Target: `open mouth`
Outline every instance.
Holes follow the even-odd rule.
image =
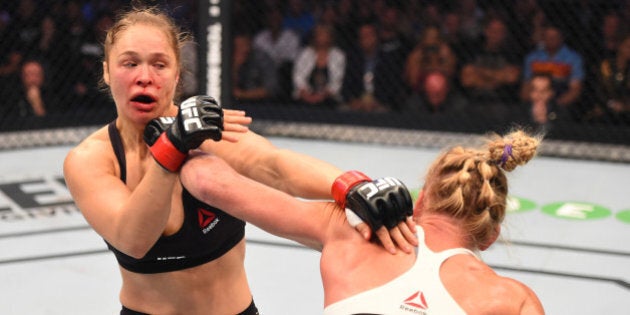
[[[148,95],[138,95],[131,99],[131,101],[140,103],[145,104],[149,104],[155,102],[155,99],[152,97]]]

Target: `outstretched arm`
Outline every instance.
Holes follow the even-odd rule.
[[[294,151],[276,147],[267,139],[253,132],[249,131],[240,135],[237,143],[220,142],[205,142],[203,150],[213,153],[222,158],[239,173],[271,187],[278,189],[294,196],[310,199],[332,200],[331,189],[333,183],[343,172],[336,167],[322,160]],[[381,228],[375,233],[386,249],[392,253],[396,253],[396,245],[405,252],[412,252],[412,246],[417,244],[414,231],[415,225],[410,225],[408,221],[404,221],[390,230]],[[367,240],[371,237],[372,232],[366,224],[362,224],[356,227]]]
[[[241,219],[250,222],[268,232],[278,236],[291,239],[314,249],[321,250],[324,242],[326,232],[329,227],[330,215],[335,211],[341,211],[331,202],[318,202],[301,200],[241,175],[233,169],[219,157],[198,151],[191,154],[191,158],[184,164],[180,174],[181,182],[192,195],[204,202],[221,209]]]

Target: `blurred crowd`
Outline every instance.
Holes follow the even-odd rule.
[[[111,26],[116,13],[125,6],[129,5],[129,1],[110,0],[104,1],[78,0],[47,1],[41,0],[9,0],[0,2],[0,130],[43,128],[50,126],[81,125],[104,122],[115,117],[115,108],[108,94],[103,91],[101,83],[102,73],[103,49],[102,44],[106,30]],[[192,28],[190,16],[194,11],[188,7],[195,1],[167,1],[174,9],[170,11],[177,16],[183,26]]]
[[[630,1],[609,1],[517,0],[509,1],[455,0],[451,1],[423,0],[393,1],[383,0],[367,1],[347,0],[325,1],[292,0],[268,1],[237,1],[235,31],[234,95],[237,100],[278,98],[315,106],[333,107],[341,110],[371,112],[400,112],[415,115],[444,115],[461,112],[479,114],[498,119],[511,119],[516,115],[535,125],[549,125],[555,121],[598,122],[626,125],[630,123],[630,87],[629,75],[630,41],[627,22],[630,17]]]
[[[508,120],[516,116],[535,125],[547,126],[559,121],[630,125],[630,35],[627,22],[630,18],[630,0],[450,0],[321,0],[237,0],[233,2],[232,92],[235,102],[297,104],[349,112],[393,112],[424,116],[468,113]],[[0,3],[0,96],[4,116],[44,116],[50,113],[113,110],[108,96],[99,90],[102,52],[100,42],[116,11],[130,2],[119,0],[96,1],[84,0],[46,1],[30,0],[13,0]],[[177,1],[146,1],[166,5],[179,22],[194,33],[199,29],[196,18],[198,1],[181,0]],[[187,48],[189,74],[185,78],[183,97],[197,93],[195,46]]]

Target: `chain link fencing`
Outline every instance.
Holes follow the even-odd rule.
[[[489,132],[502,133],[516,126],[547,133],[547,140],[541,154],[611,161],[630,162],[630,66],[629,8],[625,1],[515,0],[511,1],[475,0],[434,1],[429,0],[323,1],[308,0],[230,1],[228,21],[230,53],[222,62],[230,63],[232,71],[222,72],[230,94],[222,106],[246,110],[256,121],[251,128],[265,135],[412,146],[433,147],[472,141]],[[77,143],[90,131],[116,118],[115,107],[109,95],[97,88],[102,72],[102,37],[118,10],[126,7],[130,1],[63,1],[9,0],[0,5],[0,149]],[[205,1],[144,1],[162,6],[199,40],[207,37],[208,26],[202,17]],[[206,66],[207,47],[192,45],[184,49],[185,63],[183,97],[204,92],[202,68]],[[25,81],[42,81],[37,93]]]

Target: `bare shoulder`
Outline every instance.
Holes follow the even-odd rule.
[[[511,278],[505,277],[501,277],[503,284],[506,288],[506,290],[510,290],[517,296],[521,297],[522,302],[518,308],[518,313],[514,314],[534,315],[545,314],[544,309],[541,302],[535,292],[531,288],[517,280]]]
[[[537,315],[544,314],[543,306],[533,290],[521,282],[512,278],[501,276],[486,264],[471,256],[459,255],[448,260],[444,264],[451,264],[446,271],[443,264],[440,275],[445,286],[451,295],[468,314],[510,314]]]
[[[77,169],[86,170],[92,169],[112,159],[113,155],[113,150],[109,138],[106,127],[103,127],[90,135],[69,151],[64,160],[64,173],[67,177]]]
[[[544,314],[544,310],[542,304],[533,290],[523,283],[515,279],[494,274],[496,275],[489,278],[487,289],[488,300],[492,302],[486,304],[484,314],[503,314],[540,315]]]

